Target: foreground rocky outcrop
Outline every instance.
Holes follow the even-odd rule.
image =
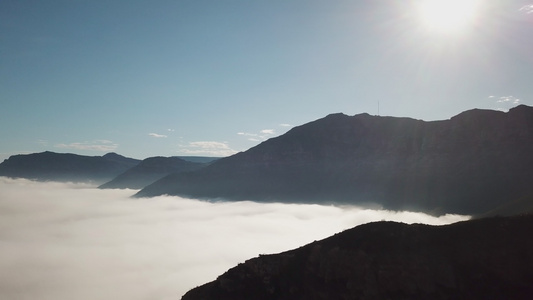
[[[21,155],[13,155],[0,164],[0,176],[46,181],[85,182],[92,182],[96,184],[101,184],[110,180],[122,173],[138,164],[140,160],[125,157],[115,153],[109,153],[102,156],[86,156],[67,153],[58,153],[46,151],[46,152]]]
[[[477,109],[464,112],[448,120],[428,122],[406,118],[372,116],[367,114],[348,116],[341,114],[334,114],[295,128],[283,135],[269,140],[247,151],[222,159],[203,169],[192,173],[170,175],[141,190],[137,197],[148,197],[166,194],[198,198],[215,199],[320,203],[332,202],[362,205],[370,202],[388,209],[422,211],[434,214],[450,213],[467,214],[480,214],[496,208],[510,201],[533,193],[533,108],[522,105],[512,109],[508,113]]]
[[[221,300],[276,299],[280,300],[375,299],[529,299],[533,293],[533,215],[493,218],[466,221],[444,226],[433,226],[417,224],[409,225],[391,222],[380,222],[365,224],[291,251],[273,255],[263,255],[249,260],[231,269],[212,282],[191,290],[183,296],[182,300]]]

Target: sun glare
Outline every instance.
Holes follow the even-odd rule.
[[[417,7],[419,16],[424,27],[431,31],[436,31],[444,33],[451,33],[460,32],[466,29],[474,21],[478,7],[478,0],[421,0]]]

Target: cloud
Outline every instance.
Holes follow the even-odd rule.
[[[236,134],[247,137],[249,141],[257,142],[261,142],[273,137],[279,133],[274,129],[264,129],[259,131],[259,133],[239,132]],[[292,127],[292,125],[283,123],[285,124],[279,124],[280,127],[282,127],[282,131],[280,134],[284,133],[286,131],[288,127]]]
[[[533,4],[527,4],[529,5],[525,5],[518,10],[520,11],[527,14],[532,14],[533,12]]]
[[[145,199],[132,199],[133,190],[100,190],[87,185],[52,183],[41,183],[0,177],[0,283],[0,299],[84,300],[147,299],[178,299],[189,289],[212,280],[230,268],[260,254],[276,253],[295,248],[360,224],[380,220],[392,220],[413,223],[443,224],[466,219],[465,217],[449,215],[439,218],[418,213],[371,210],[349,207],[291,204],[262,204],[251,202],[223,202],[213,203],[168,196]]]
[[[239,135],[248,137],[248,141],[259,142],[264,141],[274,136],[276,133],[274,129],[264,129],[259,132],[260,133],[254,133],[240,132],[236,133]]]
[[[167,135],[163,135],[155,133],[149,133],[148,135],[152,137],[159,138],[165,138],[169,137]]]
[[[265,129],[260,131],[262,135],[263,134],[268,135],[273,135],[275,134],[275,130],[271,129]]]
[[[54,147],[64,149],[84,150],[97,151],[106,152],[115,151],[119,145],[108,140],[94,140],[96,141],[75,142],[68,144],[62,143],[54,145]]]
[[[518,104],[520,101],[520,99],[518,99],[512,96],[502,96],[504,97],[499,97],[497,101],[495,102],[500,103],[507,103]]]
[[[179,152],[189,155],[197,155],[220,156],[229,156],[238,152],[234,150],[229,147],[229,146],[226,142],[206,141],[197,141],[195,142],[190,142],[185,145],[181,145]]]
[[[39,139],[35,142],[38,144],[42,146],[48,146],[48,141],[43,139]]]
[[[513,96],[500,96],[498,97],[492,96],[488,98],[495,99],[496,109],[505,112],[509,110],[509,109],[518,105],[521,103],[521,100]]]

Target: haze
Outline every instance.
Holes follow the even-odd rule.
[[[132,199],[133,190],[99,190],[87,185],[54,183],[43,183],[0,177],[0,299],[23,300],[27,299],[56,300],[178,299],[189,289],[212,280],[230,268],[260,254],[275,253],[295,248],[360,224],[372,221],[391,220],[413,223],[443,224],[467,219],[469,217],[449,215],[438,218],[419,213],[366,210],[350,207],[341,208],[332,206],[277,204],[260,204],[252,202],[225,202],[213,203],[175,197],[160,197],[148,199]]]

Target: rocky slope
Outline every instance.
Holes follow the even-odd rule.
[[[56,153],[48,152],[12,156],[0,164],[0,176],[19,178],[25,178],[34,180],[51,181],[86,182],[92,182],[96,184],[100,184],[108,181],[132,167],[138,164],[141,161],[122,156],[115,153],[109,153],[103,156],[86,156],[71,154]]]
[[[291,251],[273,255],[263,255],[249,260],[231,269],[212,282],[191,290],[183,296],[183,300],[215,300],[275,299],[279,300],[374,299],[529,299],[533,293],[533,242],[530,235],[533,231],[533,215],[515,217],[493,218],[468,221],[445,226],[433,226],[417,224],[409,225],[391,222],[380,222],[365,224]]]
[[[428,122],[406,118],[372,116],[367,114],[351,116],[335,114],[295,128],[283,135],[269,140],[247,151],[217,161],[208,167],[190,174],[177,174],[168,176],[141,190],[136,196],[147,197],[165,194],[214,199],[321,203],[328,202],[355,204],[375,203],[389,209],[412,209],[437,214],[444,213],[479,214],[500,206],[509,199],[517,199],[533,192],[533,108],[522,105],[512,109],[508,113],[476,109],[462,113],[448,120]]]
[[[152,157],[144,160],[134,167],[119,175],[112,180],[100,186],[99,188],[106,189],[120,188],[121,189],[140,189],[170,174],[182,172],[194,171],[206,166],[208,164],[202,163],[198,163],[187,161],[177,157]]]

